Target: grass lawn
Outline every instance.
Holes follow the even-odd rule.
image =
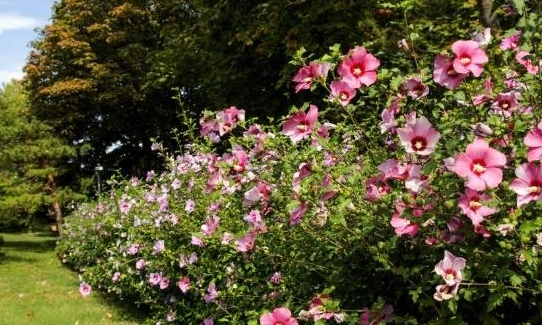
[[[94,291],[90,296],[83,298],[78,291],[79,282],[77,274],[62,266],[54,252],[56,238],[42,233],[35,234],[1,234],[6,242],[0,249],[2,256],[0,256],[0,325],[24,325],[28,324],[49,325],[114,325],[132,325],[139,324],[136,319],[124,317],[127,312],[108,303]]]

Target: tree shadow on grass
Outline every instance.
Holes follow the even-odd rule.
[[[34,252],[38,253],[51,251],[55,249],[56,244],[57,240],[55,239],[45,239],[47,240],[33,241],[12,241],[6,240],[2,246],[2,249],[13,251],[21,251]]]
[[[5,264],[14,263],[12,262],[19,263],[34,263],[38,262],[38,260],[34,258],[25,257],[17,256],[10,254],[9,255],[2,252],[0,252],[0,265]]]

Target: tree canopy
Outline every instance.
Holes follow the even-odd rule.
[[[26,64],[26,84],[32,114],[51,125],[57,134],[75,148],[77,153],[74,174],[92,175],[95,165],[102,164],[108,172],[119,171],[124,174],[140,174],[159,165],[150,148],[150,138],[159,138],[170,148],[177,145],[169,133],[172,129],[183,128],[181,113],[198,120],[203,109],[219,109],[233,105],[246,110],[248,116],[262,118],[282,116],[293,102],[302,102],[302,95],[293,93],[291,78],[296,68],[287,63],[301,46],[317,56],[326,53],[329,47],[337,43],[342,44],[344,53],[350,47],[362,44],[387,55],[380,58],[384,66],[388,63],[404,63],[405,55],[400,53],[397,42],[404,38],[421,51],[434,51],[458,35],[462,37],[475,31],[478,18],[476,1],[445,0],[311,1],[179,0],[60,0],[54,5],[51,23],[42,29]],[[180,95],[180,103],[173,99],[176,94]],[[417,42],[423,33],[424,43]]]
[[[73,149],[62,140],[54,135],[50,127],[33,117],[29,112],[24,91],[20,82],[14,81],[0,89],[0,113],[2,117],[0,121],[0,228],[12,228],[27,227],[35,216],[50,214],[52,218],[62,218],[61,205],[76,197],[74,193],[63,186],[66,182],[66,172],[72,160],[74,154]]]

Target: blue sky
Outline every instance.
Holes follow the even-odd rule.
[[[0,0],[0,84],[7,82],[13,78],[20,79],[23,74],[22,69],[30,50],[29,43],[37,38],[36,28],[42,27],[49,23],[49,20],[55,0]]]

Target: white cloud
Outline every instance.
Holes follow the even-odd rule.
[[[23,74],[22,70],[0,70],[0,86],[11,81],[13,79],[22,79],[23,75]]]
[[[39,26],[40,24],[38,20],[32,17],[25,16],[15,13],[0,13],[0,34],[8,30],[32,29]]]

